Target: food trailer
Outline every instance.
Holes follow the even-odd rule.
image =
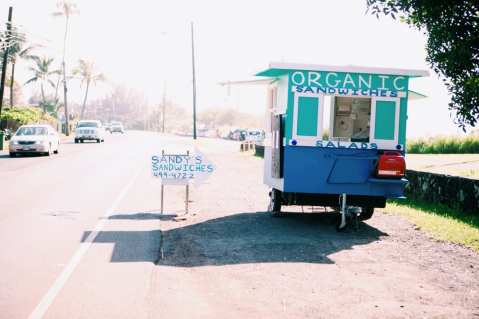
[[[282,215],[281,207],[287,205],[305,205],[334,207],[341,215],[338,230],[346,228],[347,216],[353,216],[362,221],[371,218],[375,208],[384,207],[388,198],[403,198],[404,188],[407,182],[405,178],[405,155],[407,110],[409,100],[424,96],[408,89],[410,78],[428,76],[428,71],[387,68],[350,66],[306,65],[285,63],[271,63],[269,68],[255,75],[269,78],[266,124],[266,136],[264,158],[264,182],[271,188],[269,209],[275,217]]]

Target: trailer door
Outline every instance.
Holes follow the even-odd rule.
[[[372,143],[376,143],[379,149],[396,149],[398,144],[399,126],[399,121],[400,107],[399,98],[394,98],[379,97],[375,98],[372,98],[371,109],[370,141]]]
[[[296,93],[294,99],[293,126],[292,139],[297,141],[299,145],[308,145],[313,146],[317,141],[322,139],[323,125],[324,95],[318,94]]]

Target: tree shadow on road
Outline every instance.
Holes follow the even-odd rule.
[[[159,213],[158,214],[159,210],[152,210],[152,211],[125,213],[117,214],[109,216],[108,219],[115,220],[157,220],[166,221],[171,220],[178,216],[177,214],[173,213],[168,213],[168,212],[163,214]]]
[[[340,251],[350,249],[355,246],[368,244],[379,240],[387,234],[365,223],[360,223],[359,230],[337,233],[335,227],[338,216],[326,213],[315,214],[311,213],[305,214],[291,213],[282,218],[273,218],[267,213],[260,212],[256,213],[239,213],[164,231],[104,231],[99,233],[93,243],[113,243],[114,247],[110,262],[152,262],[164,266],[185,267],[214,266],[250,263],[274,263],[278,262],[303,263],[334,263],[328,256]],[[82,241],[86,239],[90,232],[85,232]]]
[[[363,245],[378,240],[386,234],[362,222],[359,230],[340,233],[336,232],[337,215],[328,213],[308,214],[290,213],[281,218],[272,218],[268,213],[259,213],[241,213],[207,221],[200,223],[170,230],[163,233],[164,243],[164,259],[160,260],[159,264],[169,266],[191,267],[211,265],[220,265],[250,263],[286,262],[317,263],[334,263],[328,256],[336,252],[347,249],[357,245]]]
[[[93,244],[113,244],[114,246],[111,258],[111,262],[150,262],[154,263],[157,261],[162,235],[160,230],[153,230],[149,231],[102,231],[98,233],[93,242]],[[86,242],[92,231],[85,231],[80,242]]]

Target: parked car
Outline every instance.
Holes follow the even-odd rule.
[[[112,122],[110,128],[110,133],[114,133],[116,132],[124,134],[124,128],[122,124],[123,123],[117,122]]]
[[[110,132],[111,134],[111,124],[109,123],[104,123],[103,126],[106,132]]]
[[[60,139],[58,134],[54,128],[49,125],[22,125],[11,138],[9,144],[9,153],[10,157],[14,157],[18,154],[26,154],[39,153],[49,156],[53,153],[58,154],[59,150]]]
[[[75,134],[75,143],[82,143],[86,140],[92,140],[98,142],[96,143],[104,142],[105,134],[105,130],[102,124],[99,120],[82,120],[77,123]]]

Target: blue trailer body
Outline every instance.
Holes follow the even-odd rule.
[[[374,170],[378,155],[378,150],[362,150],[319,148],[295,146],[285,146],[284,151],[284,192],[332,194],[343,194],[373,196],[383,196],[387,198],[398,198],[403,196],[403,190],[407,181],[403,179],[396,180],[390,179],[380,179],[374,178]]]

